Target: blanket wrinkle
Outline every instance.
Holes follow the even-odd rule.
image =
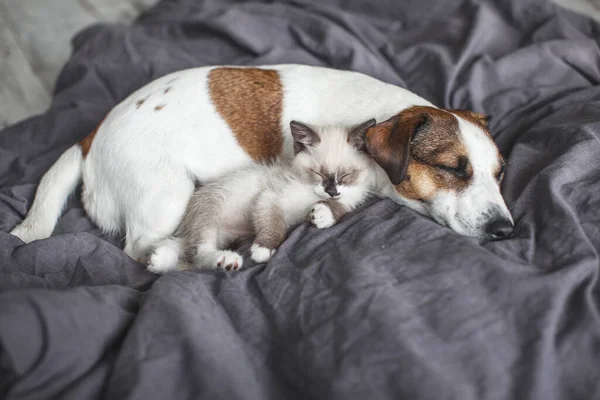
[[[73,39],[74,51],[56,83],[53,102],[48,111],[0,132],[0,395],[10,400],[60,398],[144,399],[207,398],[216,400],[343,399],[572,400],[597,398],[600,389],[600,283],[599,173],[600,24],[558,8],[547,0],[472,1],[412,0],[403,2],[362,0],[252,0],[162,0],[130,26],[100,24],[84,30]],[[41,176],[63,151],[86,135],[118,101],[153,79],[179,69],[213,64],[252,65],[304,63],[358,71],[408,89],[441,106],[467,107],[493,116],[489,127],[509,165],[502,188],[517,225],[513,239],[484,243],[460,235],[390,200],[373,200],[325,231],[306,224],[295,226],[267,265],[248,262],[240,272],[185,271],[158,278],[123,253],[121,237],[104,235],[87,217],[79,200],[70,199],[52,237],[26,244],[7,233],[26,215]],[[239,248],[248,257],[249,243]]]

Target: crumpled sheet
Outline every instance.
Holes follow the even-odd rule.
[[[217,1],[163,0],[132,26],[98,25],[81,32],[74,40],[74,53],[59,77],[49,112],[5,129],[0,135],[0,397],[8,399],[382,399],[537,399],[600,399],[600,296],[598,282],[600,239],[600,77],[599,24],[559,9],[546,0],[478,1],[410,0],[405,2],[360,0]],[[461,236],[389,200],[371,202],[331,229],[322,232],[306,224],[296,227],[268,265],[255,265],[235,273],[216,271],[177,272],[158,278],[123,254],[121,238],[105,236],[88,220],[76,195],[71,199],[51,238],[26,244],[7,233],[25,216],[40,177],[65,149],[87,135],[114,104],[145,83],[177,69],[214,64],[256,65],[275,63],[300,63],[360,71],[411,90],[440,106],[472,109],[492,115],[491,130],[508,162],[503,190],[516,222],[516,237],[506,241],[485,243]]]

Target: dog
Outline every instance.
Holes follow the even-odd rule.
[[[513,235],[514,223],[500,191],[504,170],[504,161],[487,128],[487,119],[484,115],[466,110],[441,109],[410,91],[356,72],[292,64],[252,67],[216,66],[187,69],[158,78],[135,92],[113,108],[93,132],[63,153],[42,178],[27,216],[11,233],[25,242],[50,237],[69,195],[83,180],[82,201],[88,216],[106,233],[125,233],[125,253],[140,261],[153,243],[172,234],[178,226],[196,185],[212,181],[226,173],[254,162],[264,162],[278,157],[292,157],[294,152],[289,125],[291,120],[301,120],[317,125],[356,124],[373,117],[380,122],[366,133],[366,149],[381,168],[385,180],[380,194],[427,216],[460,234],[485,239],[504,239]]]

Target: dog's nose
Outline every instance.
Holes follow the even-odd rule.
[[[338,192],[336,187],[334,186],[330,186],[325,188],[325,192],[331,196],[332,197],[334,197],[339,196],[339,192]]]
[[[496,240],[499,239],[505,239],[509,238],[513,235],[514,231],[514,227],[511,221],[507,219],[498,219],[489,223],[486,228],[486,232],[491,238]]]

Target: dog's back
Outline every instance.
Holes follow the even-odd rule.
[[[168,236],[177,227],[194,188],[194,181],[205,183],[250,163],[270,160],[277,156],[290,157],[293,151],[288,125],[291,118],[304,118],[314,124],[357,123],[372,117],[374,107],[379,118],[388,118],[398,110],[398,100],[408,97],[403,102],[408,105],[413,98],[426,102],[409,92],[361,74],[307,66],[282,65],[260,68],[205,67],[181,71],[160,78],[136,91],[113,109],[90,138],[68,150],[69,154],[83,153],[80,157],[71,157],[68,163],[52,167],[41,184],[34,205],[26,220],[12,232],[26,242],[50,236],[66,197],[80,179],[84,181],[83,202],[87,213],[101,229],[111,232],[120,231],[126,235],[125,251],[136,260],[156,238]],[[74,171],[64,189],[48,195],[63,179],[54,179],[59,171]],[[35,205],[48,202],[50,197],[58,205],[51,210]]]
[[[404,110],[413,109],[408,115],[420,114],[419,121],[427,121],[426,130],[435,136],[448,130],[446,121],[463,118],[449,110],[434,109],[429,102],[410,92],[359,73],[298,65],[279,65],[264,67],[207,67],[181,71],[159,78],[135,92],[113,109],[91,135],[65,152],[43,177],[28,215],[12,232],[26,242],[47,237],[51,234],[66,199],[80,181],[85,182],[82,198],[87,213],[100,228],[108,232],[120,231],[125,234],[125,252],[136,260],[158,239],[170,235],[179,223],[196,182],[205,183],[248,164],[270,160],[277,156],[290,157],[294,151],[288,125],[292,119],[304,120],[316,125],[356,124],[373,117],[382,122],[380,135],[371,135],[378,144],[381,157],[377,158],[394,183],[387,192],[393,199],[429,216],[428,203],[406,197],[396,181],[414,160],[408,157],[409,135],[395,135],[399,126],[413,127],[413,124],[399,124]],[[493,170],[500,161],[489,162],[484,171],[491,200],[509,215],[494,186]],[[492,155],[495,146],[483,124],[460,124],[479,131]],[[465,233],[479,235],[483,228],[478,225]],[[434,113],[444,112],[447,118],[431,118]],[[484,215],[488,211],[482,208],[473,213]],[[379,140],[397,136],[401,140]],[[413,129],[422,129],[419,123]]]

